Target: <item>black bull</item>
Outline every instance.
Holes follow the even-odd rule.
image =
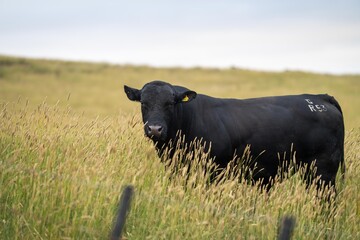
[[[308,94],[247,99],[221,99],[199,94],[186,88],[159,81],[148,82],[141,90],[123,86],[129,100],[141,102],[141,108],[145,134],[153,140],[159,153],[171,140],[175,139],[179,130],[184,134],[187,142],[202,138],[207,143],[211,143],[210,155],[222,169],[236,156],[242,156],[245,148],[249,145],[253,156],[258,156],[256,159],[257,169],[262,169],[253,177],[255,181],[262,180],[264,184],[268,184],[270,180],[274,178],[283,164],[280,155],[290,152],[291,147],[296,154],[296,164],[309,166],[313,163],[316,170],[315,177],[321,178],[320,184],[335,186],[335,179],[340,164],[343,174],[345,170],[344,159],[344,125],[342,111],[337,101],[332,97],[326,94],[320,95],[312,95]]]

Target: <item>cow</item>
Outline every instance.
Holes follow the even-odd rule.
[[[204,143],[207,143],[210,156],[220,168],[226,168],[229,163],[236,156],[242,156],[246,148],[250,146],[251,154],[256,157],[256,166],[259,171],[252,177],[254,182],[261,181],[263,186],[271,186],[271,182],[285,164],[282,155],[291,151],[295,153],[296,165],[307,166],[308,172],[311,165],[317,170],[312,179],[319,178],[319,184],[335,188],[335,180],[338,169],[341,165],[342,175],[345,171],[344,154],[344,124],[342,110],[335,98],[326,94],[314,95],[309,94],[267,97],[244,99],[231,99],[217,98],[197,93],[184,87],[172,85],[162,81],[153,81],[146,84],[140,90],[124,85],[124,90],[129,100],[140,102],[145,135],[153,141],[160,156],[165,147],[176,138],[179,131],[185,136],[185,140],[188,144],[196,139],[202,139]]]

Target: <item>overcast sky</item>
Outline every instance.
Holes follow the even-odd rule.
[[[7,55],[74,60],[80,60],[116,63],[144,64],[153,66],[212,67],[235,67],[262,70],[300,70],[333,73],[360,73],[360,0],[304,0],[300,1],[270,0],[178,0],[126,0],[60,0],[0,0],[0,54]]]

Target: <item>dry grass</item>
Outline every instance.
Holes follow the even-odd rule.
[[[194,74],[194,79],[201,79],[197,74],[207,76],[222,76],[227,80],[233,78],[231,74],[240,74],[243,70],[224,71],[197,69],[187,70],[155,69],[23,60],[40,68],[48,69],[52,68],[65,69],[65,76],[53,81],[54,87],[73,79],[76,83],[68,83],[73,93],[68,101],[65,92],[51,94],[45,85],[42,90],[37,84],[49,76],[41,71],[17,65],[2,66],[0,84],[6,87],[6,95],[1,95],[0,120],[0,239],[102,239],[108,237],[121,189],[126,184],[134,184],[135,195],[124,235],[130,239],[275,239],[280,218],[287,213],[296,216],[295,239],[360,239],[360,196],[359,192],[360,174],[360,128],[348,130],[346,134],[346,158],[347,170],[345,184],[338,179],[339,194],[335,204],[331,206],[319,204],[313,187],[308,193],[298,174],[286,181],[276,184],[270,194],[262,193],[255,187],[241,183],[231,178],[218,184],[209,185],[203,168],[194,168],[185,182],[184,174],[188,171],[182,169],[170,180],[170,173],[159,160],[151,143],[144,137],[139,113],[131,113],[132,105],[127,103],[116,103],[109,109],[99,111],[100,118],[92,115],[107,104],[97,103],[101,94],[105,93],[102,101],[107,102],[110,98],[114,102],[125,99],[120,86],[115,90],[120,97],[112,92],[115,85],[110,89],[108,78],[120,72],[135,76],[140,75],[145,79],[149,73],[150,79],[173,75],[174,82],[179,82],[182,77]],[[358,110],[345,106],[353,106],[359,103],[359,96],[353,96],[354,86],[346,86],[358,80],[359,76],[330,76],[335,85],[342,86],[335,90],[344,94],[342,103],[351,118],[347,123],[358,124]],[[206,84],[198,80],[188,84],[220,96],[226,96],[228,85],[217,83],[217,77],[212,77]],[[79,99],[81,89],[85,90],[97,92],[92,98]],[[36,102],[44,95],[36,96],[37,90],[49,93],[46,103]],[[277,88],[270,78],[267,89],[254,91],[259,94]],[[110,69],[102,79],[95,70],[105,66]],[[270,73],[245,72],[250,79]],[[292,84],[284,76],[284,85],[278,84],[283,89]],[[354,98],[352,104],[343,104],[345,100]],[[80,70],[86,72],[93,68],[95,72],[80,74]],[[95,110],[88,112],[90,101]],[[19,99],[17,95],[22,92],[26,94]],[[300,73],[298,79],[309,74]],[[21,61],[10,58],[10,62]],[[93,74],[92,80],[85,80]],[[332,83],[323,83],[333,87]],[[71,68],[74,74],[68,73]],[[142,85],[137,82],[131,85]],[[57,105],[56,98],[61,100]],[[290,88],[289,92],[296,92]]]

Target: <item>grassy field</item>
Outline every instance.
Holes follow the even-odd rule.
[[[184,69],[172,68],[162,69],[143,66],[130,66],[23,59],[0,56],[0,239],[108,239],[120,194],[124,184],[134,184],[135,194],[125,231],[125,239],[275,239],[280,219],[285,213],[296,216],[294,239],[360,239],[360,93],[360,75],[324,75],[300,72],[260,72],[238,69]],[[327,93],[336,97],[342,106],[346,124],[345,162],[347,166],[346,179],[344,183],[339,179],[338,190],[339,194],[335,204],[328,206],[319,204],[314,189],[306,190],[298,175],[276,185],[269,194],[259,192],[257,188],[230,179],[217,185],[208,185],[200,167],[192,171],[186,183],[184,169],[172,180],[157,156],[151,142],[144,138],[138,104],[128,101],[123,91],[124,84],[140,88],[144,83],[155,79],[162,79],[172,83],[186,86],[198,92],[220,97],[242,98],[303,93]],[[195,187],[186,186],[195,183]]]

